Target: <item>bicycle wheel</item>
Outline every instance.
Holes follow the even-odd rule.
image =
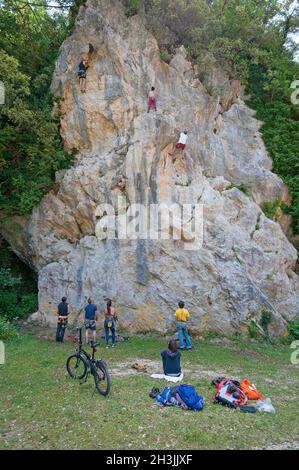
[[[85,360],[82,356],[77,354],[72,354],[67,360],[66,367],[69,375],[72,379],[79,380],[83,379],[86,376],[88,368],[87,364]]]
[[[95,362],[94,375],[93,373],[96,387],[99,393],[104,396],[107,396],[110,390],[110,387],[111,383],[108,368],[105,362],[98,360]]]

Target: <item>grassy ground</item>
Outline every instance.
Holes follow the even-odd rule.
[[[286,346],[270,346],[252,343],[243,343],[216,344],[210,340],[194,342],[201,349],[182,353],[182,364],[185,371],[184,382],[195,385],[199,393],[205,397],[206,403],[204,410],[198,413],[171,408],[160,408],[147,396],[153,385],[162,388],[166,383],[151,379],[149,374],[139,373],[129,367],[136,361],[147,364],[149,372],[159,371],[159,352],[165,347],[165,340],[148,337],[131,337],[128,343],[119,343],[115,350],[100,349],[99,354],[111,367],[112,387],[109,396],[105,398],[93,393],[94,387],[91,377],[83,386],[68,378],[65,369],[66,358],[74,350],[74,344],[67,342],[61,346],[50,340],[39,339],[31,334],[23,334],[20,340],[8,343],[6,347],[6,364],[0,367],[0,449],[232,449],[266,448],[272,445],[297,447],[299,440],[298,397],[299,367],[290,363],[290,348]],[[209,399],[215,392],[209,381],[223,374],[238,378],[249,378],[263,394],[271,398],[276,408],[276,414],[247,414],[210,403]]]

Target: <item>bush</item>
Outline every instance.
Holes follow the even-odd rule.
[[[274,220],[279,216],[281,212],[285,210],[285,205],[281,199],[277,198],[273,201],[265,201],[261,206],[262,209],[265,215],[269,218],[273,220]]]
[[[239,185],[231,184],[232,185],[228,188],[231,189],[236,188],[241,191],[246,195],[249,197],[250,195],[250,190],[248,186],[243,182],[242,181]]]
[[[248,187],[245,183],[244,184],[243,182],[238,185],[236,185],[237,190],[238,189],[248,196],[250,196],[250,191]]]
[[[16,293],[8,291],[0,292],[0,314],[8,320],[15,320],[25,318],[29,315],[37,311],[38,307],[37,294],[35,293],[27,293],[20,297]]]
[[[4,341],[7,340],[15,338],[18,338],[19,334],[16,327],[14,325],[4,318],[1,318],[0,316],[0,340]]]
[[[288,326],[289,334],[289,339],[294,340],[299,340],[299,320],[297,320],[289,322]]]
[[[0,271],[0,289],[10,288],[20,284],[21,282],[21,278],[20,276],[16,277],[13,276],[10,268],[2,268],[1,266]]]
[[[249,325],[248,328],[248,332],[249,338],[257,340],[261,339],[260,338],[260,333],[257,326],[255,321],[252,320]]]
[[[272,317],[271,312],[267,311],[262,311],[261,317],[260,324],[264,331],[267,339],[269,340],[269,332],[268,328]]]
[[[171,56],[167,50],[168,49],[162,48],[161,48],[159,52],[160,58],[163,61],[167,63],[169,63],[171,60]]]
[[[129,17],[133,16],[137,14],[140,6],[141,4],[141,0],[128,0],[126,3],[126,8],[125,12],[127,17]]]

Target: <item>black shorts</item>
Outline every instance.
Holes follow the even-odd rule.
[[[79,71],[78,73],[78,77],[81,78],[86,78],[86,73],[83,71]]]

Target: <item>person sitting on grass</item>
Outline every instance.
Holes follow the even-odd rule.
[[[176,340],[172,339],[169,343],[168,345],[168,349],[163,351],[161,354],[164,374],[167,376],[175,377],[179,377],[181,374],[181,367],[180,363],[181,355],[180,351],[178,351],[178,348]]]
[[[85,308],[85,317],[84,324],[86,331],[86,343],[90,342],[89,341],[89,329],[92,331],[93,335],[93,341],[96,342],[96,321],[98,320],[97,311],[97,307],[93,302],[92,298],[88,298],[88,304]]]
[[[184,338],[185,337],[186,343],[186,347],[187,351],[192,349],[192,345],[190,337],[188,330],[187,323],[190,317],[188,310],[184,308],[185,306],[184,302],[180,301],[178,305],[180,307],[175,311],[176,324],[179,340],[180,345],[180,349],[183,350],[185,349]]]

